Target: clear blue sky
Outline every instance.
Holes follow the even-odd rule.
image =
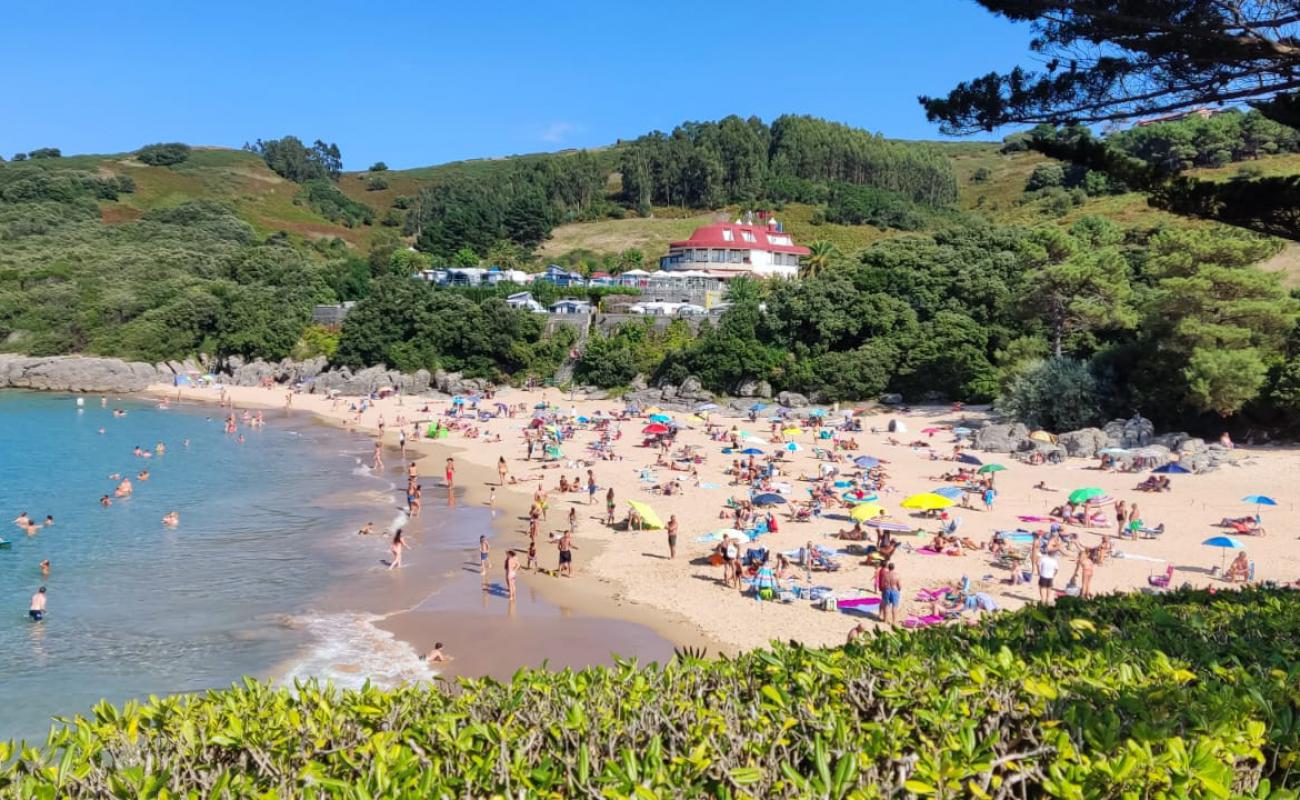
[[[688,120],[715,119],[733,113],[770,119],[787,112],[816,115],[902,138],[937,138],[914,98],[920,93],[941,94],[960,80],[1027,61],[1029,32],[992,16],[970,0],[870,0],[792,3],[626,2],[517,3],[374,0],[169,2],[11,3],[0,25],[0,74],[7,76],[0,114],[0,155],[54,145],[69,153],[126,151],[157,140],[229,146],[289,134],[338,142],[349,170],[383,160],[396,169],[466,158],[602,145]]]

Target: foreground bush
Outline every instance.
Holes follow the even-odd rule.
[[[723,661],[678,660],[662,668],[625,664],[576,672],[521,671],[508,686],[489,680],[463,680],[455,691],[426,687],[348,692],[304,684],[294,693],[250,682],[230,690],[110,707],[53,730],[42,748],[0,750],[0,795],[27,797],[637,797],[1230,797],[1295,797],[1297,785],[1300,603],[1287,590],[1219,593],[1182,592],[1160,597],[1116,596],[1084,604],[1064,600],[1054,611],[1027,609],[978,627],[883,635],[843,649],[817,650],[782,645]]]

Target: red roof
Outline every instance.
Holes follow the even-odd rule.
[[[768,236],[783,236],[789,238],[789,233],[776,231],[774,227],[750,224],[718,223],[697,228],[688,240],[669,243],[670,248],[720,248],[744,250],[759,250],[768,252],[807,255],[811,252],[808,248],[791,244],[774,244],[769,241]],[[755,241],[751,242],[745,241],[743,232],[751,233]],[[726,239],[724,231],[730,231],[731,240]]]

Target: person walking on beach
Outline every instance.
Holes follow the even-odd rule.
[[[883,577],[883,586],[881,606],[881,619],[892,627],[897,625],[898,610],[901,604],[901,595],[902,585],[894,565],[891,561],[886,567],[886,571]]]
[[[490,566],[490,545],[486,537],[481,535],[479,541],[480,574],[485,585],[487,578],[487,573]]]
[[[597,486],[593,470],[589,469],[587,471],[587,480],[588,504],[593,504],[597,490]]]
[[[576,531],[577,521],[577,515],[576,508],[571,506],[568,516],[568,530],[570,534],[574,533]]]
[[[530,541],[529,547],[527,553],[527,557],[526,568],[533,571],[537,571],[539,565],[537,557],[537,548],[535,539]]]
[[[454,480],[455,468],[454,459],[449,458],[446,460],[445,471],[445,476],[447,487],[452,489],[454,486]]]
[[[557,541],[557,545],[559,553],[559,558],[557,570],[557,575],[563,575],[567,577],[572,577],[572,551],[574,547],[572,543],[572,534],[566,531],[561,536]]]
[[[514,600],[516,596],[516,577],[518,569],[517,557],[514,549],[509,549],[504,562],[505,577],[508,596],[510,600]]]
[[[404,429],[399,429],[399,438],[398,436],[400,457],[404,459],[406,458],[406,443],[407,441]]]
[[[499,477],[499,481],[501,486],[505,485],[508,472],[508,466],[505,457],[500,455],[498,462],[497,469]]]
[[[665,529],[666,531],[670,559],[675,559],[675,554],[679,524],[674,513],[668,521]]]
[[[417,483],[408,494],[408,515],[413,518],[420,515],[422,504],[422,486]]]
[[[991,512],[993,509],[997,494],[997,493],[990,483],[985,489],[983,493],[983,501],[985,506],[985,510]]]
[[[403,566],[402,562],[403,552],[411,547],[404,539],[403,530],[398,528],[390,545],[390,552],[392,556],[388,569],[398,568]]]
[[[612,527],[615,523],[615,513],[616,509],[615,492],[611,486],[606,493],[606,524]]]
[[[382,457],[382,442],[376,441],[374,445],[372,464],[372,469],[376,471],[382,470],[384,467],[384,463]]]
[[[29,616],[33,622],[38,622],[43,620],[46,612],[46,586],[41,586],[36,593],[32,596],[29,611]]]

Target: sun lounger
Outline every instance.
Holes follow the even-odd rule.
[[[1158,588],[1169,588],[1175,568],[1172,564],[1168,566],[1164,575],[1150,575],[1148,578],[1149,585]]]

